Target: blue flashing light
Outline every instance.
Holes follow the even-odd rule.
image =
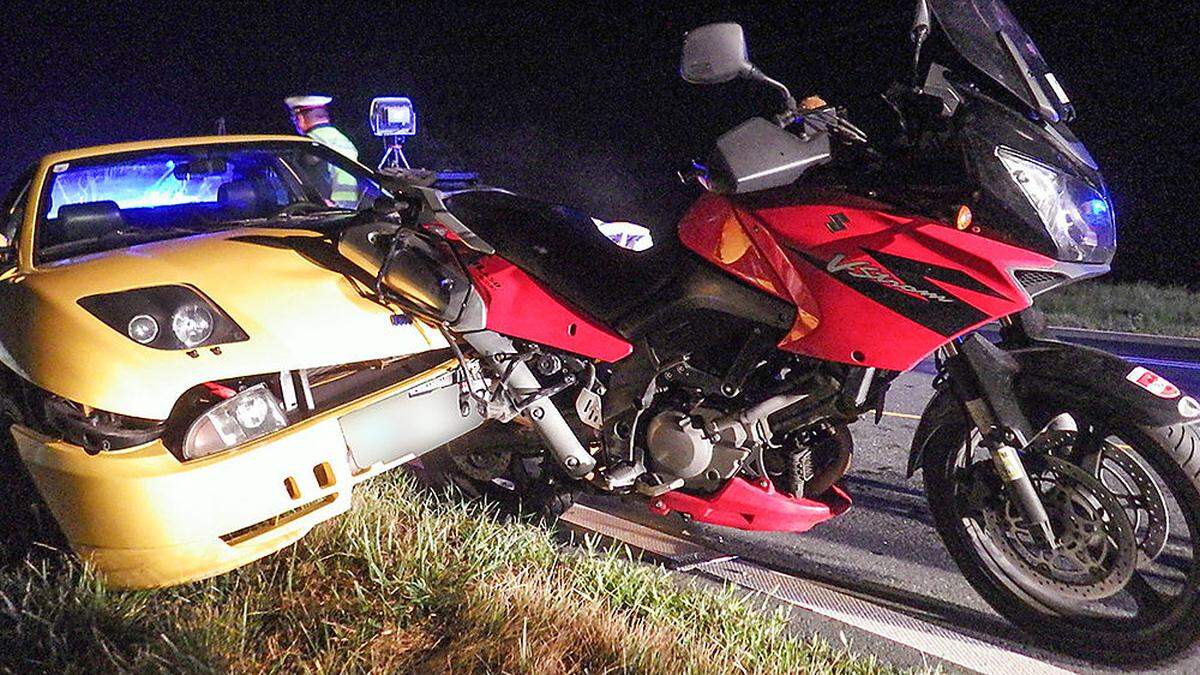
[[[1110,207],[1107,201],[1100,198],[1085,201],[1081,206],[1081,212],[1088,216],[1101,216],[1105,215],[1110,211]]]

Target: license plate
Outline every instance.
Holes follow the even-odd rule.
[[[442,445],[482,424],[483,419],[472,406],[465,417],[460,408],[460,388],[455,371],[451,371],[342,417],[339,421],[353,464],[359,471],[378,464],[388,465],[408,461]]]

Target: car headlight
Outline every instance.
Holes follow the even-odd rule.
[[[280,402],[264,384],[258,384],[216,405],[193,422],[186,435],[182,449],[182,459],[189,460],[209,456],[262,437],[287,426],[287,419]]]
[[[205,343],[213,335],[214,323],[212,314],[208,309],[198,304],[192,303],[181,306],[172,314],[171,323],[172,330],[177,340],[185,346],[190,348]]]
[[[156,319],[149,315],[141,314],[131,319],[127,328],[127,333],[129,337],[140,344],[148,344],[154,341],[157,337],[160,331],[160,327]]]
[[[168,285],[90,296],[80,299],[79,305],[108,325],[138,343],[152,348],[166,350],[186,350],[248,340],[248,336],[237,324],[210,300],[193,288],[180,285]]]
[[[1037,212],[1058,250],[1059,258],[1065,261],[1089,263],[1107,263],[1111,261],[1115,248],[1115,224],[1110,203],[1104,194],[1080,179],[1005,147],[997,147],[996,155],[1026,198]]]

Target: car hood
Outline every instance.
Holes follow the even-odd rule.
[[[63,261],[31,272],[0,277],[0,362],[37,386],[70,400],[110,412],[148,419],[166,419],[181,393],[201,383],[235,377],[388,358],[443,348],[447,345],[437,331],[417,324],[393,325],[393,313],[368,298],[370,279],[336,252],[336,243],[320,233],[302,230],[240,229],[159,242]],[[79,299],[92,295],[169,284],[189,285],[203,292],[247,332],[249,340],[192,351],[163,351],[140,345],[97,319],[78,304]]]

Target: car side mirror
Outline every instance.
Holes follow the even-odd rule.
[[[747,47],[742,27],[735,23],[714,23],[691,30],[685,36],[679,72],[685,81],[695,84],[715,84],[724,83],[740,77],[748,77],[755,69],[749,60]]]

